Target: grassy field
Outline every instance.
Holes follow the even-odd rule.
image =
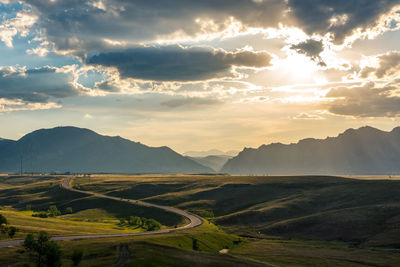
[[[120,244],[127,244],[129,248],[131,263],[126,266],[239,266],[263,266],[263,264],[251,259],[243,259],[230,255],[223,255],[218,252],[222,249],[231,249],[239,246],[247,241],[237,236],[226,233],[214,225],[207,222],[198,228],[183,232],[174,233],[166,236],[148,236],[116,238],[110,238],[90,240],[63,241],[59,243],[63,251],[63,266],[71,266],[72,262],[70,259],[72,251],[76,249],[84,251],[84,258],[80,266],[109,266],[117,261],[119,257],[119,250]],[[29,263],[29,259],[22,248],[14,247],[8,248],[0,249],[0,261],[6,266],[21,266],[24,264]],[[198,249],[193,251],[193,239],[196,239],[198,243]]]
[[[348,244],[343,242],[310,241],[288,240],[274,239],[267,238],[263,239],[252,240],[230,250],[230,254],[243,258],[249,258],[276,266],[400,266],[400,254],[398,250],[393,250],[378,248],[349,248]]]
[[[76,178],[73,185],[78,188],[128,198],[145,200],[150,202],[178,207],[198,214],[209,219],[203,226],[186,231],[163,236],[152,236],[111,239],[67,241],[59,242],[64,251],[64,265],[69,267],[72,250],[77,248],[85,251],[84,266],[108,266],[118,261],[120,244],[128,244],[132,266],[255,266],[259,265],[276,266],[400,266],[400,180],[364,180],[335,177],[278,177],[189,175],[96,175],[89,178]],[[55,234],[59,231],[88,231],[82,228],[72,230],[75,223],[93,224],[91,231],[126,231],[116,227],[116,220],[125,214],[139,213],[145,217],[152,216],[163,219],[164,214],[157,214],[157,210],[144,210],[142,214],[134,206],[132,211],[116,202],[96,199],[79,194],[63,192],[58,186],[59,179],[55,177],[10,179],[0,176],[0,183],[6,187],[0,189],[0,204],[5,206],[11,221],[25,220],[22,216],[30,217],[28,212],[22,211],[26,204],[31,204],[34,209],[46,209],[51,203],[63,208],[72,206],[75,213],[51,219],[39,219],[47,223],[51,232]],[[0,262],[27,262],[27,257],[21,248],[7,248],[0,250]],[[173,225],[174,220],[164,218],[164,225]],[[193,250],[193,239],[198,243],[198,250]],[[38,226],[48,227],[37,220]]]
[[[334,177],[304,177],[208,176],[196,176],[176,176],[172,177],[158,176],[97,176],[88,181],[83,179],[77,182],[81,188],[123,197],[137,198],[151,202],[179,207],[199,214],[208,217],[232,232],[253,237],[259,233],[287,238],[309,240],[344,241],[363,246],[376,246],[400,248],[400,180],[365,180]]]
[[[0,182],[3,186],[0,190],[0,214],[4,215],[8,220],[10,225],[16,226],[19,230],[14,238],[24,237],[27,233],[32,233],[44,230],[54,235],[86,234],[93,233],[110,233],[133,232],[142,231],[141,228],[122,226],[119,225],[119,219],[131,216],[138,216],[148,218],[153,218],[162,223],[166,227],[171,227],[185,223],[187,221],[177,215],[165,212],[152,208],[141,207],[112,200],[98,198],[64,190],[59,185],[61,178],[48,176],[26,177],[17,177],[1,176]],[[73,209],[73,214],[66,214],[55,217],[44,218],[32,217],[32,214],[47,210],[51,205],[55,205],[63,212],[69,207]],[[31,210],[26,210],[26,206],[31,206]],[[5,239],[4,235],[1,239]]]

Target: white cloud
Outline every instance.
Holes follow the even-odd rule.
[[[7,19],[2,21],[0,27],[0,40],[4,42],[7,47],[13,47],[13,39],[18,33],[21,37],[25,37],[29,34],[30,29],[37,21],[38,17],[29,11],[24,10],[24,11],[17,12],[14,18]]]

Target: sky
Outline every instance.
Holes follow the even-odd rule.
[[[88,128],[105,135],[120,136],[152,146],[168,146],[177,151],[219,149],[224,151],[255,147],[273,142],[290,143],[308,137],[321,138],[336,136],[348,128],[356,128],[366,125],[388,130],[400,125],[400,0],[161,0],[137,0],[133,1],[113,0],[0,0],[0,137],[15,140],[36,129],[60,126],[74,126]]]

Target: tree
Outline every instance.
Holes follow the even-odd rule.
[[[153,219],[145,219],[143,218],[144,223],[142,224],[144,224],[144,228],[148,230],[146,231],[152,231],[161,229],[161,224],[157,221]]]
[[[82,260],[84,254],[82,250],[74,250],[71,258],[73,262],[73,266],[78,266]]]
[[[65,213],[68,214],[72,214],[73,212],[73,211],[72,207],[68,207],[67,209],[66,207]]]
[[[49,216],[53,217],[61,215],[61,213],[55,205],[51,205],[53,206],[50,206],[48,210]]]
[[[0,216],[0,225],[7,225],[8,224],[8,220],[7,222],[6,216],[5,218],[1,213]]]
[[[61,258],[62,252],[58,244],[53,241],[50,241],[46,246],[47,252],[46,250],[45,258],[45,262],[48,267],[57,267],[61,266]]]
[[[56,267],[61,266],[61,258],[62,252],[60,248],[54,241],[50,241],[50,237],[47,232],[41,231],[39,234],[37,240],[32,234],[28,234],[25,239],[23,245],[27,251],[29,251],[30,255],[35,262],[38,267],[46,266],[51,267]]]
[[[6,218],[6,217],[1,214],[0,215],[0,231],[2,234],[6,234],[8,231],[8,225],[7,227],[8,222]]]
[[[197,251],[198,249],[199,251],[198,240],[197,239],[193,238],[192,239],[192,249]]]
[[[31,204],[27,204],[26,207],[26,211],[31,211],[32,209],[32,205]]]
[[[129,225],[134,226],[138,225],[136,226],[138,226],[142,224],[142,219],[140,217],[136,216],[130,216],[129,219]]]
[[[16,227],[12,226],[10,228],[9,226],[8,232],[8,236],[11,238],[13,238],[18,229]]]

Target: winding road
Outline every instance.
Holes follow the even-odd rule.
[[[172,207],[159,205],[137,200],[128,199],[110,196],[93,192],[87,191],[78,190],[71,187],[72,177],[68,177],[63,180],[60,185],[63,188],[67,190],[81,193],[94,196],[100,198],[104,198],[123,202],[127,202],[131,204],[140,206],[157,208],[162,210],[180,215],[187,218],[190,222],[189,224],[176,228],[145,232],[124,233],[110,234],[87,234],[79,235],[57,236],[53,236],[51,240],[58,241],[84,239],[106,238],[109,237],[120,237],[154,235],[163,235],[180,231],[191,229],[202,225],[204,221],[200,217],[185,211]],[[0,242],[0,248],[8,247],[13,246],[17,246],[22,245],[23,239],[18,239],[16,240],[4,241]]]

